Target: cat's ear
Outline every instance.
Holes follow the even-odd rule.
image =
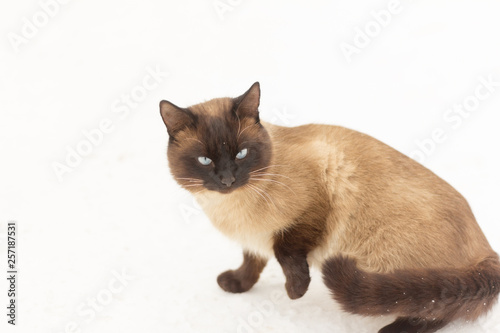
[[[247,117],[255,118],[256,121],[259,121],[259,113],[258,109],[260,102],[260,86],[259,82],[255,82],[244,94],[234,99],[235,105],[235,112],[240,119]]]
[[[175,136],[176,133],[185,128],[194,126],[196,122],[196,117],[190,110],[178,107],[172,103],[165,100],[160,101],[160,112],[167,129],[169,136]]]

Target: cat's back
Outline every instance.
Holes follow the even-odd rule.
[[[336,252],[351,253],[360,259],[366,268],[383,271],[403,267],[410,261],[415,267],[432,266],[437,263],[456,266],[492,251],[478,226],[467,202],[455,189],[427,168],[382,142],[368,135],[339,126],[309,124],[297,127],[285,127],[266,125],[274,140],[276,152],[281,158],[302,166],[308,171],[301,176],[314,175],[307,180],[312,186],[325,187],[333,207],[328,226],[330,243],[325,249],[329,254],[318,252],[319,257],[326,257]],[[437,257],[436,250],[441,254]]]
[[[393,149],[370,136],[357,131],[340,126],[319,124],[309,124],[293,127],[288,127],[280,126],[264,122],[261,122],[268,131],[273,139],[273,143],[279,147],[283,145],[292,146],[311,146],[311,143],[319,144],[318,149],[323,148],[321,144],[327,144],[332,148],[341,148],[345,150],[360,149],[364,147],[372,149]]]
[[[391,179],[400,178],[399,182],[417,183],[424,187],[432,184],[433,189],[438,188],[452,195],[460,195],[447,183],[431,171],[415,161],[386,144],[366,134],[340,126],[316,124],[310,124],[294,127],[285,127],[263,123],[273,139],[273,145],[279,154],[289,151],[299,152],[304,161],[309,159],[305,156],[313,156],[320,166],[325,163],[329,169],[342,169],[356,171],[357,175],[356,179],[352,179],[353,183],[363,184],[380,182],[380,185],[389,185]]]

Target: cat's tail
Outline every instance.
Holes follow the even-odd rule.
[[[354,259],[343,256],[337,256],[326,261],[323,265],[323,279],[326,285],[332,292],[333,298],[339,302],[345,311],[370,316],[389,314],[413,318],[423,318],[430,321],[438,319],[445,319],[449,321],[459,318],[473,320],[485,313],[496,303],[500,290],[500,263],[497,257],[488,257],[474,265],[463,269],[427,269],[397,270],[391,273],[372,273],[363,271],[358,268]]]

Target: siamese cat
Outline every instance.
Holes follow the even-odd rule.
[[[239,293],[247,291],[256,283],[269,258],[275,256],[286,278],[285,288],[289,297],[293,300],[304,296],[310,282],[310,266],[317,266],[322,272],[324,282],[345,311],[366,316],[393,315],[398,318],[378,333],[419,333],[434,332],[456,319],[473,320],[490,310],[497,300],[500,287],[500,262],[478,225],[466,200],[451,186],[422,165],[370,136],[343,127],[313,124],[289,128],[262,122],[259,117],[260,87],[257,81],[247,92],[236,98],[219,98],[185,108],[179,107],[167,101],[160,101],[160,111],[169,135],[167,155],[171,173],[179,184],[194,195],[216,228],[243,246],[243,262],[238,269],[225,271],[216,278],[219,285],[226,292]]]

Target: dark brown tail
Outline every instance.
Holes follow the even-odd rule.
[[[326,285],[332,292],[333,298],[339,302],[345,311],[370,316],[389,314],[394,314],[406,318],[418,318],[429,321],[438,320],[446,322],[459,318],[473,320],[485,313],[494,305],[500,291],[500,264],[497,258],[490,257],[468,268],[462,269],[427,269],[399,270],[385,274],[364,272],[358,268],[354,259],[342,256],[338,256],[327,260],[323,266],[323,279]]]

